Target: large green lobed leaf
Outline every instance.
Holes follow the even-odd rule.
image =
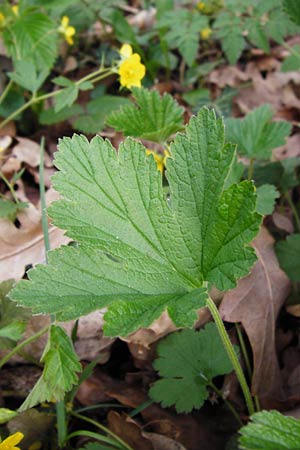
[[[257,235],[261,218],[255,211],[256,195],[252,182],[245,182],[223,189],[235,158],[235,148],[231,145],[224,145],[224,127],[221,119],[216,119],[214,112],[203,108],[197,116],[192,118],[184,134],[178,134],[170,148],[171,157],[167,159],[167,175],[170,191],[170,200],[165,197],[161,175],[152,156],[147,156],[144,147],[133,139],[126,139],[117,153],[111,144],[98,136],[90,142],[83,136],[62,139],[54,162],[60,171],[53,178],[54,188],[60,192],[63,199],[53,204],[49,211],[55,225],[66,230],[68,235],[79,244],[49,252],[49,266],[40,265],[28,273],[30,281],[21,281],[12,292],[12,298],[21,304],[32,308],[34,313],[55,313],[60,320],[76,318],[93,310],[109,306],[105,330],[107,335],[125,335],[141,327],[147,326],[166,309],[177,326],[192,326],[197,317],[196,310],[205,305],[207,281],[222,290],[233,288],[238,278],[246,275],[256,259],[254,250],[246,245]]]

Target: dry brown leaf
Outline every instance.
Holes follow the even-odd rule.
[[[238,86],[242,82],[249,81],[249,75],[241,70],[236,66],[224,66],[214,70],[209,74],[208,78],[208,82],[215,84],[219,87],[223,88],[227,86],[234,87]]]
[[[136,450],[155,450],[155,449],[151,442],[147,437],[143,436],[142,429],[140,425],[127,415],[123,413],[121,415],[114,411],[110,411],[107,417],[108,423],[110,430],[118,436],[133,448]]]
[[[20,225],[18,228],[10,220],[4,219],[0,219],[0,246],[1,250],[0,261],[0,282],[11,278],[15,279],[19,279],[23,277],[27,265],[34,265],[45,261],[45,254],[43,234],[41,222],[41,211],[32,204],[29,204],[29,207],[19,212],[17,217]],[[52,249],[70,242],[70,238],[64,235],[64,231],[50,224],[49,229],[50,245]],[[53,199],[57,198],[57,193],[51,190],[47,191],[47,204]],[[25,197],[20,200],[26,201]]]
[[[292,217],[288,217],[287,215],[280,214],[280,213],[276,211],[272,214],[272,218],[274,223],[276,227],[287,232],[287,233],[292,234],[294,231],[294,226]]]
[[[247,66],[246,71],[248,78],[252,80],[252,85],[244,88],[240,90],[235,102],[241,111],[245,114],[264,103],[271,104],[276,112],[287,107],[300,109],[300,101],[294,89],[300,84],[300,72],[286,72],[288,73],[274,72],[270,73],[264,78],[263,74],[258,69],[254,62],[250,62]]]
[[[12,153],[19,161],[27,164],[31,167],[38,167],[40,160],[40,145],[34,141],[27,138],[17,137],[18,143],[13,149]],[[52,167],[51,159],[46,152],[44,156],[45,160],[45,167]]]
[[[300,156],[300,134],[298,133],[287,138],[286,143],[285,145],[274,149],[273,154],[273,158],[276,160],[282,160],[287,158],[298,157]]]
[[[147,437],[150,440],[154,447],[154,450],[186,450],[186,448],[181,444],[170,438],[160,434],[154,433],[150,433],[144,432],[143,435]]]
[[[273,248],[274,240],[266,229],[263,228],[253,243],[258,259],[249,276],[239,281],[237,288],[225,294],[220,309],[223,320],[230,322],[241,322],[248,336],[252,348],[254,365],[252,381],[252,393],[261,397],[273,396],[277,398],[281,396],[281,379],[275,345],[275,332],[277,316],[289,292],[290,282],[286,275],[280,268]]]
[[[286,307],[286,309],[289,314],[295,316],[293,317],[297,317],[300,318],[300,304],[294,304],[296,305],[291,305]]]

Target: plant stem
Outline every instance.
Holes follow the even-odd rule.
[[[285,197],[292,211],[295,221],[298,233],[299,231],[300,233],[300,222],[298,213],[295,206],[293,202],[289,191],[286,191],[284,194]]]
[[[50,249],[50,243],[48,226],[48,222],[46,212],[45,186],[44,183],[44,155],[45,139],[43,135],[40,144],[40,153],[39,176],[39,181],[40,199],[41,203],[42,223],[42,227],[44,240],[45,252],[46,263],[48,263],[48,258],[47,254]]]
[[[239,425],[239,426],[243,426],[244,425],[237,412],[233,405],[224,397],[222,391],[217,388],[213,382],[209,382],[209,385],[224,402],[225,404],[232,413]]]
[[[112,439],[94,432],[93,432],[86,430],[80,430],[73,432],[67,436],[67,440],[69,440],[74,437],[81,436],[83,436],[91,438],[99,441],[103,443],[103,442],[111,445],[112,446],[112,450],[118,448],[118,450],[124,450],[124,449],[123,445],[122,447],[118,444]]]
[[[4,182],[8,188],[11,193],[12,196],[16,204],[20,203],[19,202],[18,198],[17,198],[14,190],[11,184],[7,179],[4,174],[0,170],[0,177]]]
[[[13,84],[13,80],[10,80],[5,88],[2,93],[0,97],[0,104],[2,104],[2,103],[6,97],[11,88]]]
[[[252,377],[252,371],[250,362],[244,339],[240,327],[238,323],[235,323],[235,327],[237,332],[238,337],[240,346],[241,347],[242,353],[245,363],[249,378],[250,381]],[[257,395],[253,396],[253,397],[256,408],[256,411],[260,411],[260,409],[259,400]]]
[[[216,324],[219,334],[224,346],[228,356],[232,364],[243,392],[249,414],[252,415],[255,411],[253,402],[247,383],[246,379],[240,365],[238,358],[232,345],[218,310],[213,300],[209,297],[207,300],[206,305],[211,313]]]
[[[67,437],[67,423],[65,407],[64,401],[59,401],[61,402],[56,403],[56,418],[57,426],[58,444],[59,448],[63,448],[65,444]]]
[[[50,93],[38,96],[34,95],[24,104],[16,110],[0,123],[0,129],[2,128],[9,122],[24,111],[34,104],[56,96],[62,92],[66,88],[62,88]],[[101,68],[94,72],[89,74],[74,83],[78,86],[85,81],[90,81],[93,83],[98,81],[108,76],[113,73],[115,73],[111,67],[105,69],[101,67]]]
[[[38,332],[22,342],[17,346],[10,352],[3,357],[0,361],[0,370],[9,360],[9,359],[19,352],[22,349],[29,344],[33,342],[48,331],[51,325],[48,325],[42,329]]]
[[[243,357],[245,362],[246,367],[249,378],[251,381],[252,373],[251,366],[250,362],[246,348],[245,343],[240,327],[238,323],[235,323],[235,326],[238,337],[239,342],[242,352]]]
[[[254,168],[254,163],[255,159],[251,157],[248,169],[248,177],[247,177],[249,181],[251,181],[253,176]]]
[[[94,421],[94,420],[79,414],[72,412],[71,411],[71,415],[78,418],[78,419],[83,420],[91,424],[100,429],[104,432],[111,436],[123,446],[124,446],[125,449],[130,450],[134,450],[129,445],[118,436],[116,435],[110,430],[109,429],[98,422]]]

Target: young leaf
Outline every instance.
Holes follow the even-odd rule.
[[[257,188],[257,209],[256,209],[259,214],[266,215],[272,214],[274,207],[275,203],[275,199],[280,197],[280,195],[276,188],[275,189],[274,185],[269,184],[265,184]]]
[[[269,105],[265,104],[250,112],[245,118],[241,119],[231,118],[226,120],[226,134],[227,140],[238,144],[238,152],[250,158],[259,159],[268,159],[271,157],[272,151],[275,148],[285,144],[286,137],[290,134],[291,128],[291,124],[287,122],[283,121],[272,122],[273,113],[272,109]]]
[[[45,80],[49,73],[49,68],[45,67],[40,70],[37,69],[32,60],[21,60],[15,62],[15,72],[10,73],[8,74],[11,80],[12,80],[17,84],[34,93],[39,89]]]
[[[55,112],[58,112],[67,107],[71,107],[72,105],[76,100],[78,96],[79,91],[79,87],[74,83],[71,83],[73,84],[65,88],[59,93],[57,95],[55,98],[55,107],[54,105]]]
[[[286,240],[278,242],[275,247],[278,260],[281,267],[292,281],[296,282],[300,281],[300,234],[294,234],[289,236],[288,236]]]
[[[172,11],[167,12],[159,19],[157,27],[160,29],[164,28],[168,30],[164,37],[171,48],[178,48],[183,58],[190,67],[195,60],[199,45],[199,31],[208,27],[208,20],[206,16],[196,14],[192,11],[189,11],[185,9],[175,9]]]
[[[12,292],[11,297],[23,305],[32,307],[35,313],[57,313],[58,319],[72,319],[96,309],[110,306],[106,318],[106,333],[110,335],[125,335],[141,327],[146,327],[166,309],[177,326],[192,326],[197,317],[196,310],[205,305],[207,294],[203,281],[211,283],[224,290],[234,287],[237,279],[247,274],[256,259],[253,249],[246,245],[256,236],[262,218],[255,212],[256,196],[253,184],[246,181],[223,190],[235,156],[234,145],[224,145],[224,127],[221,119],[216,119],[214,112],[203,108],[197,116],[192,118],[184,134],[178,134],[170,148],[171,157],[166,162],[166,173],[170,190],[170,200],[165,197],[161,175],[152,156],[147,156],[145,147],[131,138],[124,141],[117,152],[110,143],[97,136],[90,143],[84,136],[62,139],[54,162],[60,171],[53,176],[54,188],[64,197],[50,207],[50,214],[55,224],[67,231],[68,236],[77,241],[77,246],[62,248],[49,253],[49,266],[38,266],[28,274],[31,281],[21,281]]]
[[[34,406],[39,403],[46,401],[60,401],[64,398],[64,393],[70,391],[73,385],[77,383],[78,378],[76,373],[81,371],[81,366],[75,353],[73,347],[71,340],[66,334],[64,330],[58,326],[52,325],[50,331],[50,336],[41,359],[45,364],[42,375],[33,389],[18,411],[23,411]]]
[[[241,436],[239,440],[240,448],[246,450],[298,450],[300,441],[300,421],[292,417],[287,417],[276,411],[261,411],[251,416],[251,422],[239,430]]]
[[[161,402],[163,407],[175,405],[176,409],[178,413],[189,412],[194,408],[200,408],[208,397],[209,393],[207,389],[213,378],[219,375],[230,373],[233,369],[232,365],[225,351],[215,325],[216,324],[210,323],[200,332],[188,329],[178,332],[173,333],[159,343],[157,351],[159,356],[154,363],[154,367],[163,378],[155,383],[151,388],[149,393],[151,398],[157,402]]]
[[[6,218],[10,220],[14,221],[17,215],[18,211],[28,207],[28,203],[26,202],[22,202],[16,203],[10,200],[0,199],[0,218]]]
[[[183,110],[169,94],[165,94],[161,97],[156,90],[150,91],[143,88],[134,88],[132,89],[137,105],[131,105],[125,106],[118,111],[112,112],[107,119],[107,124],[113,127],[118,131],[122,131],[125,135],[137,137],[157,142],[164,142],[174,133],[183,128]]]

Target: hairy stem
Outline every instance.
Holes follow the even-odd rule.
[[[255,411],[253,402],[247,383],[245,376],[241,368],[239,361],[232,344],[230,340],[218,310],[213,300],[209,297],[207,300],[206,305],[211,313],[216,324],[219,334],[228,356],[232,364],[235,371],[243,393],[249,414],[252,415]]]

